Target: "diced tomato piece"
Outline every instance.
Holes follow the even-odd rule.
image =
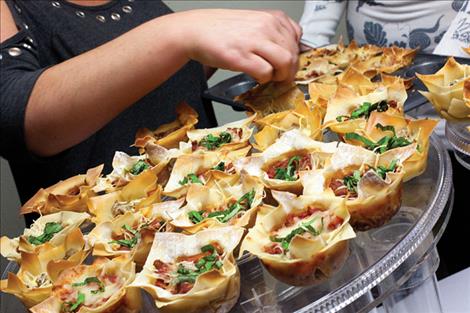
[[[161,279],[157,279],[155,282],[155,285],[158,287],[165,289],[167,288],[168,284],[166,283]]]
[[[160,260],[155,260],[153,264],[155,268],[157,273],[167,273],[169,270],[170,269],[168,265]]]
[[[196,141],[192,141],[191,143],[192,147],[192,151],[196,151],[198,148],[198,142]]]
[[[112,284],[114,284],[118,281],[118,277],[117,275],[109,274],[105,274],[103,278],[103,280],[107,280],[108,281]]]

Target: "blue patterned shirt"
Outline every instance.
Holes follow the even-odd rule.
[[[316,47],[329,44],[335,33],[340,19],[346,11],[347,30],[349,39],[354,39],[361,44],[367,43],[382,46],[396,45],[401,47],[416,48],[420,47],[424,52],[432,53],[459,11],[467,9],[468,0],[423,1],[409,0],[381,0],[368,0],[352,1],[336,0],[324,1],[306,1],[304,12],[300,22],[303,29],[302,43],[312,47]]]

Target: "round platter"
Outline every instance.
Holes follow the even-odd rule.
[[[350,254],[343,268],[335,275],[320,285],[308,287],[292,287],[275,280],[262,266],[255,257],[245,256],[239,260],[241,276],[241,294],[238,302],[232,312],[336,312],[341,310],[347,312],[359,312],[373,308],[408,278],[429,249],[433,247],[444,229],[452,207],[452,173],[450,157],[434,134],[431,138],[427,169],[422,175],[404,184],[402,207],[393,219],[382,227],[357,234],[357,238],[353,239],[350,245]],[[2,294],[0,312],[26,312],[25,308],[14,296]],[[143,312],[155,312],[152,301],[145,296]],[[17,272],[18,266],[11,261],[2,275],[2,279],[6,278],[8,272]]]

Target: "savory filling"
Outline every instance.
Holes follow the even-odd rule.
[[[222,132],[218,135],[209,134],[204,137],[199,141],[192,141],[192,151],[196,151],[198,149],[202,147],[207,150],[211,151],[215,150],[219,148],[223,145],[233,142],[238,142],[242,139],[243,133],[243,128],[228,128]]]
[[[132,227],[126,224],[124,224],[119,231],[113,232],[112,237],[112,241],[108,242],[108,244],[112,244],[114,250],[130,250],[135,247],[138,243],[141,237],[139,230],[137,225]]]
[[[211,169],[215,170],[220,171],[230,174],[235,174],[236,172],[232,162],[228,162],[220,161],[216,166]]]
[[[220,270],[223,265],[223,259],[224,251],[221,245],[216,242],[212,242],[209,244],[201,247],[201,252],[195,255],[185,256],[178,257],[174,263],[166,263],[160,260],[155,260],[153,264],[155,269],[154,272],[157,276],[155,283],[155,285],[169,291],[173,294],[184,294],[188,292],[193,288],[198,276],[206,272],[213,270]]]
[[[28,289],[34,289],[39,288],[48,287],[52,285],[52,282],[47,273],[44,272],[36,276],[29,272],[25,271],[24,273],[23,271],[23,275],[22,279]]]
[[[132,175],[138,175],[148,168],[150,168],[150,165],[146,162],[143,160],[139,160],[133,165],[129,171]]]
[[[386,111],[391,107],[396,108],[397,104],[395,100],[391,100],[387,102],[387,101],[383,100],[383,101],[376,103],[372,104],[369,102],[365,102],[356,109],[352,111],[350,115],[341,115],[336,117],[337,122],[343,122],[349,120],[355,119],[362,118],[368,119],[370,115],[373,111],[382,112]]]
[[[365,173],[371,170],[384,181],[387,173],[392,172],[396,172],[398,168],[397,164],[397,160],[393,160],[388,167],[383,166],[379,166],[375,169],[370,167],[366,165],[360,170],[354,170],[351,174],[341,177],[332,179],[329,184],[329,188],[331,188],[335,195],[335,196],[348,198],[349,199],[353,198],[357,198],[358,194],[358,186],[359,182]]]
[[[384,126],[379,123],[375,127],[384,131],[390,131],[393,135],[387,135],[383,137],[376,142],[370,139],[356,133],[346,133],[345,138],[347,140],[355,140],[363,143],[364,147],[368,149],[377,153],[381,154],[387,151],[395,148],[407,146],[413,143],[406,138],[401,136],[397,136],[394,126],[388,125],[389,126]]]
[[[141,199],[137,200],[127,201],[116,201],[113,205],[111,209],[111,210],[113,217],[118,217],[116,216],[122,215],[129,211],[134,212],[135,212],[135,208],[138,203]]]
[[[158,140],[159,140],[165,137],[178,130],[181,126],[182,125],[178,125],[178,126],[173,127],[165,131],[157,132],[159,133],[155,132],[153,134],[155,139]]]
[[[188,212],[188,218],[192,223],[197,224],[208,218],[215,218],[222,223],[226,223],[232,220],[235,220],[243,215],[247,210],[251,209],[255,194],[255,190],[253,188],[250,192],[246,193],[241,197],[237,201],[233,200],[228,203],[227,207],[222,207],[211,210],[202,210],[198,211],[194,210]]]
[[[304,211],[296,213],[291,213],[287,215],[284,224],[282,224],[280,228],[273,230],[270,235],[270,239],[272,243],[265,245],[264,250],[266,253],[273,254],[282,254],[286,255],[289,251],[290,243],[295,236],[301,236],[308,239],[311,239],[318,236],[327,231],[333,231],[343,224],[344,219],[330,212],[314,207],[307,207]]]
[[[189,173],[181,180],[178,183],[183,186],[185,185],[192,184],[199,184],[204,185],[203,179],[204,181],[203,174],[197,175],[194,173]]]
[[[63,230],[65,226],[60,223],[54,222],[49,222],[47,223],[46,223],[42,234],[37,236],[30,235],[28,238],[28,242],[34,245],[40,245],[45,243],[51,240],[54,236],[56,234]]]
[[[270,179],[277,179],[287,181],[295,181],[299,179],[299,172],[301,171],[312,170],[312,160],[311,155],[307,154],[308,155],[296,155],[288,159],[276,162],[269,166],[267,170],[267,174]]]
[[[112,233],[112,240],[107,243],[112,245],[113,250],[122,251],[127,251],[133,249],[139,242],[142,236],[149,234],[151,235],[157,232],[165,231],[167,224],[165,220],[161,218],[150,218],[142,217],[140,221],[135,223],[132,227],[126,224],[122,225],[121,229]]]
[[[63,285],[63,288],[59,290],[58,296],[62,302],[61,312],[78,312],[83,307],[90,308],[90,309],[99,307],[108,301],[113,295],[118,293],[119,289],[124,285],[123,279],[113,274],[104,274],[93,276],[81,277],[74,282],[74,283]]]

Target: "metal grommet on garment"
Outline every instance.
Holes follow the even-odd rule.
[[[78,17],[83,18],[85,17],[85,13],[82,11],[76,11],[75,13]]]
[[[16,4],[14,6],[16,10],[20,15],[22,12],[21,8]]]
[[[136,0],[128,0],[128,2],[134,2]]]
[[[31,50],[32,48],[29,44],[23,43],[22,46],[26,49]]]
[[[3,55],[1,53],[0,56],[0,62],[3,58]]]
[[[27,30],[29,29],[29,26],[25,23],[23,23],[23,27]]]
[[[34,40],[30,37],[28,36],[25,38],[26,40],[27,41],[31,44],[35,43],[34,42]]]
[[[61,4],[59,2],[55,1],[53,1],[52,4],[52,6],[56,8],[60,8],[61,6]]]
[[[133,13],[132,12],[133,10],[131,6],[127,5],[122,7],[122,11],[127,14]]]
[[[13,57],[16,57],[21,55],[22,53],[21,49],[17,47],[13,47],[8,50],[9,55]]]
[[[102,15],[97,15],[96,18],[97,20],[103,23],[107,22],[106,21],[106,18]]]
[[[119,21],[121,18],[120,14],[118,13],[113,12],[111,15],[111,18],[115,21]]]

